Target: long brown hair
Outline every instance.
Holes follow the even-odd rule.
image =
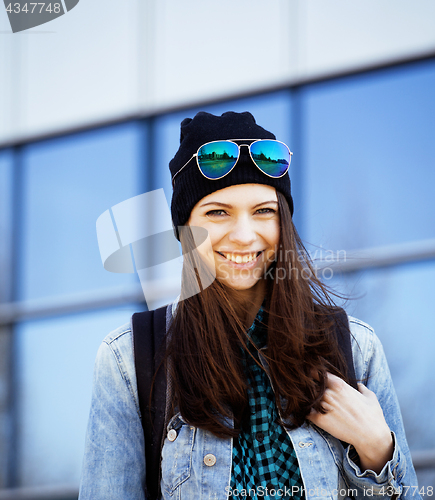
[[[280,239],[274,262],[265,275],[267,291],[264,309],[267,315],[267,349],[262,352],[268,364],[271,382],[274,389],[278,411],[289,427],[301,426],[312,408],[322,412],[320,401],[325,390],[325,375],[328,370],[347,381],[346,363],[339,349],[334,328],[334,305],[331,294],[318,278],[307,253],[294,227],[286,198],[277,191],[280,220]],[[209,287],[179,302],[169,332],[167,351],[175,405],[188,423],[211,432],[218,436],[237,436],[248,405],[246,376],[242,364],[242,352],[250,341],[245,328],[225,286],[216,279]],[[207,268],[193,252],[185,253],[195,247],[188,231],[180,235],[187,262],[183,270],[182,287],[198,287],[198,278],[207,274]],[[234,426],[229,422],[234,417]]]

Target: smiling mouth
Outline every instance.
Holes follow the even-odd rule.
[[[243,255],[235,255],[230,253],[226,253],[218,252],[217,253],[225,258],[230,261],[237,264],[244,264],[249,263],[258,258],[259,256],[263,251],[259,251],[259,252]]]

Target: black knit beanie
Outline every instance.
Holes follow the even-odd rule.
[[[204,177],[199,170],[195,159],[191,160],[179,174],[175,177],[174,181],[171,211],[175,235],[179,240],[178,227],[185,225],[189,218],[192,209],[202,198],[216,191],[232,185],[252,183],[270,185],[280,191],[287,199],[291,213],[293,215],[293,202],[291,194],[291,187],[288,172],[280,178],[273,178],[263,174],[252,161],[246,148],[241,148],[240,157],[236,165],[229,174],[218,180],[210,180]],[[254,117],[248,112],[239,113],[227,112],[219,116],[204,112],[199,112],[193,119],[187,118],[181,122],[180,147],[169,165],[172,177],[186,164],[203,144],[216,140],[237,139],[276,139],[273,134],[256,124]]]

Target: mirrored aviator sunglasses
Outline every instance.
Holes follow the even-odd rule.
[[[176,176],[189,164],[192,159],[196,157],[197,166],[204,177],[210,180],[217,180],[229,174],[236,165],[240,155],[240,148],[243,146],[248,147],[250,156],[254,164],[266,175],[273,178],[280,178],[286,174],[290,166],[292,153],[286,144],[276,140],[266,139],[234,139],[209,142],[201,146],[198,150],[180,170],[175,173],[172,179],[174,185]]]

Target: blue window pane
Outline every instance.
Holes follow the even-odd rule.
[[[90,406],[94,362],[97,350],[103,339],[109,332],[129,321],[132,313],[139,309],[131,305],[120,308],[64,317],[22,323],[17,326],[19,405],[19,470],[20,486],[30,486],[63,484],[78,485],[81,471],[87,422]]]
[[[433,333],[433,319],[432,309],[435,298],[433,288],[435,277],[435,262],[418,263],[345,275],[333,281],[336,287],[351,298],[345,306],[348,313],[368,323],[374,328],[384,347],[401,407],[408,440],[412,449],[426,449],[435,448],[435,426],[423,426],[421,422],[432,422],[435,411],[435,392],[433,388],[433,362],[435,350],[435,337]]]
[[[27,146],[23,152],[23,220],[20,260],[19,299],[30,299],[84,291],[129,283],[136,279],[134,274],[113,274],[104,270],[99,253],[96,234],[96,220],[101,214],[114,205],[143,192],[146,187],[142,183],[144,129],[140,123],[130,123],[48,141]]]
[[[0,302],[11,301],[10,292],[12,267],[11,262],[12,216],[12,183],[13,153],[11,150],[0,151],[0,277]]]
[[[433,145],[435,134],[435,61],[430,61],[309,86],[302,91],[304,175],[304,220],[303,235],[307,241],[336,249],[350,249],[385,245],[433,237],[435,222],[435,198],[432,193],[435,182],[435,149]]]
[[[156,154],[155,163],[156,167],[155,188],[164,188],[167,199],[170,201],[172,194],[171,178],[168,165],[180,145],[180,122],[187,117],[193,118],[198,111],[206,111],[218,115],[228,111],[242,112],[248,111],[253,114],[258,124],[274,133],[278,139],[288,144],[292,150],[292,138],[291,121],[292,103],[290,91],[282,91],[250,98],[246,98],[192,109],[160,117],[155,122],[155,148]]]

